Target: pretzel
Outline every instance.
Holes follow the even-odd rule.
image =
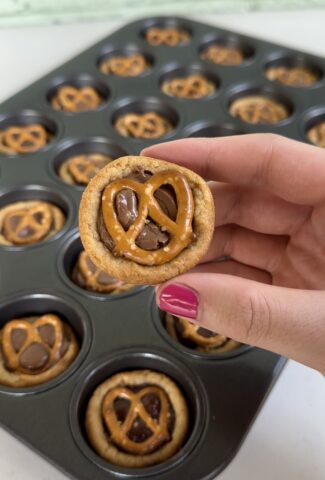
[[[31,208],[14,210],[6,214],[3,221],[3,232],[6,239],[14,244],[22,245],[35,243],[45,237],[50,232],[53,219],[52,211],[49,205],[43,202],[39,202],[39,204]]]
[[[12,126],[1,132],[0,133],[0,152],[5,154],[26,153],[34,152],[45,147],[49,139],[49,134],[43,126],[39,124],[31,124],[24,126]]]
[[[307,133],[307,137],[310,142],[320,147],[325,148],[325,121],[322,121],[314,126],[314,127],[310,128]]]
[[[157,449],[160,445],[166,442],[170,437],[168,430],[169,400],[167,395],[164,390],[157,386],[152,385],[141,389],[139,392],[135,393],[126,387],[116,387],[109,391],[104,398],[102,406],[102,415],[109,430],[112,441],[117,445],[130,453],[141,455],[150,453]],[[130,439],[128,435],[134,423],[139,416],[152,433],[149,438],[140,442],[136,442]],[[146,410],[141,400],[145,395],[154,395],[159,398],[160,404],[160,410],[159,419],[154,419]],[[114,401],[119,398],[129,400],[130,404],[127,415],[123,423],[118,420],[114,406]]]
[[[313,84],[318,80],[318,76],[313,72],[306,68],[300,67],[293,67],[291,68],[283,66],[278,67],[270,68],[266,71],[266,77],[271,81],[277,81],[283,84],[288,86],[299,87],[309,86]]]
[[[115,124],[115,127],[120,134],[127,137],[130,136],[136,138],[158,138],[169,132],[173,128],[169,121],[158,114],[154,112],[148,112],[143,114],[136,114],[134,113],[126,114],[118,118]]]
[[[111,283],[103,283],[100,278],[100,275],[107,274],[97,267],[90,259],[86,252],[82,251],[79,256],[77,266],[82,274],[82,278],[84,279],[86,288],[103,293],[119,293],[124,291],[133,286],[128,285],[118,280],[113,278]],[[90,268],[89,262],[91,262],[91,266]]]
[[[61,352],[64,336],[63,324],[57,315],[47,314],[40,317],[32,323],[22,319],[16,319],[12,320],[5,325],[3,329],[2,344],[3,353],[5,354],[7,368],[12,371],[31,374],[35,373],[39,373],[48,369],[60,360],[61,356]],[[36,371],[32,371],[23,367],[20,361],[21,354],[29,347],[36,343],[40,344],[45,347],[48,355],[48,358],[46,364]],[[55,336],[54,345],[49,345],[41,336],[38,329],[44,325],[50,325],[54,328]],[[12,343],[12,332],[17,329],[22,330],[26,333],[26,337],[18,350],[15,349]]]
[[[194,214],[194,203],[191,189],[183,175],[177,171],[165,170],[154,175],[142,184],[127,178],[114,181],[105,188],[102,198],[102,207],[104,222],[107,229],[115,244],[113,254],[123,256],[142,265],[161,265],[172,259],[188,246],[193,239],[192,223]],[[139,205],[137,218],[126,232],[118,220],[114,205],[117,193],[126,188],[131,188],[137,195]],[[147,251],[140,248],[136,245],[136,239],[141,232],[146,222],[148,216],[170,234],[169,243],[164,247],[155,251]],[[175,191],[178,209],[176,221],[171,220],[162,210],[153,194],[162,186],[167,184],[171,185]]]
[[[208,96],[212,94],[215,89],[213,83],[208,81],[206,78],[201,75],[191,75],[185,78],[175,78],[170,80],[163,83],[162,87],[162,91],[166,94],[173,97],[187,98],[192,99],[196,99]]]
[[[75,156],[71,158],[67,161],[67,169],[71,176],[72,176],[76,183],[87,185],[92,178],[108,163],[113,159],[106,155],[98,154],[94,153],[92,154],[88,154]]]
[[[190,37],[188,33],[184,30],[180,30],[176,28],[166,28],[152,27],[146,30],[145,38],[147,42],[154,46],[159,46],[163,45],[170,46],[175,46],[188,41]]]
[[[241,50],[234,48],[216,44],[214,44],[205,49],[201,54],[201,58],[216,64],[225,65],[238,65],[244,62],[244,56]]]
[[[182,334],[181,332],[182,337],[194,342],[195,343],[200,346],[207,347],[217,347],[222,345],[226,343],[228,339],[227,337],[216,333],[214,333],[204,329],[204,332],[209,335],[201,335],[199,331],[203,329],[198,325],[196,325],[181,317],[176,317],[180,324],[182,328]]]
[[[60,87],[51,102],[53,109],[60,110],[70,112],[79,112],[96,109],[101,104],[102,100],[99,94],[93,87],[89,86],[81,87],[79,88],[67,85]]]
[[[138,53],[127,56],[115,56],[102,61],[100,65],[100,71],[105,74],[111,74],[126,77],[130,77],[139,75],[145,71],[149,67],[144,56]]]
[[[230,108],[231,116],[238,117],[243,121],[252,124],[260,124],[258,123],[271,124],[277,123],[288,117],[288,111],[283,105],[266,97],[255,95],[257,96],[247,96],[234,101]]]

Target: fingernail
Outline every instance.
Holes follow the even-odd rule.
[[[199,299],[198,295],[194,290],[187,286],[182,284],[171,283],[167,285],[160,290],[158,300],[160,308],[165,311],[171,314],[192,319],[196,319],[198,313]]]

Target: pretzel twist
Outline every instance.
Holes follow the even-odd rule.
[[[25,126],[12,126],[1,132],[0,149],[5,153],[30,153],[43,148],[47,144],[48,138],[48,134],[45,128],[39,124],[32,124]]]
[[[170,46],[175,46],[181,43],[183,43],[189,40],[189,35],[186,31],[175,28],[166,28],[152,27],[147,30],[145,35],[146,41],[152,45],[157,46],[165,45]]]
[[[186,78],[175,78],[169,81],[164,82],[162,88],[163,92],[170,96],[175,97],[185,98],[196,99],[208,96],[214,91],[214,87],[212,83],[207,80],[207,79],[200,75],[192,75]]]
[[[131,136],[135,138],[158,138],[169,132],[172,128],[170,123],[162,117],[154,112],[149,112],[142,114],[135,114],[131,113],[120,117],[116,120],[115,126],[119,133],[124,136]]]
[[[38,318],[35,322],[31,323],[25,320],[18,319],[12,320],[5,325],[3,329],[2,347],[7,363],[8,369],[18,372],[31,374],[31,371],[23,367],[20,363],[20,356],[28,347],[34,343],[40,343],[46,348],[49,356],[47,363],[41,370],[42,371],[46,370],[55,364],[61,357],[60,353],[64,337],[63,324],[57,315],[47,314]],[[51,346],[44,342],[39,332],[38,328],[44,325],[50,325],[54,328],[55,334],[55,338],[53,346]],[[27,335],[21,347],[17,352],[13,346],[11,338],[12,332],[17,329],[24,330]],[[40,373],[39,369],[36,373]]]
[[[52,212],[50,206],[41,202],[32,208],[26,209],[20,209],[8,212],[3,221],[3,232],[6,239],[15,244],[28,244],[36,242],[45,237],[50,231],[53,220]]]
[[[102,198],[102,207],[104,222],[108,232],[115,243],[114,254],[125,257],[142,265],[158,265],[166,263],[175,257],[185,248],[189,245],[193,238],[192,222],[194,213],[194,203],[191,189],[183,175],[176,171],[165,170],[154,175],[142,184],[127,178],[114,181],[105,188]],[[137,193],[138,203],[138,216],[126,232],[119,221],[114,207],[116,194],[127,187]],[[141,232],[146,222],[148,215],[158,225],[169,233],[170,237],[169,243],[164,247],[154,251],[146,251],[136,245],[136,239]],[[176,195],[178,210],[176,220],[171,220],[163,211],[153,195],[162,185],[172,185]]]
[[[247,97],[236,101],[230,106],[230,111],[233,116],[239,117],[242,121],[253,124],[264,123],[276,123],[288,117],[288,112],[284,106],[267,98],[251,98]]]
[[[318,78],[316,74],[311,71],[305,68],[300,67],[288,68],[283,66],[281,67],[269,68],[266,72],[267,78],[272,81],[277,81],[285,85],[292,86],[308,86],[314,84]]]
[[[104,60],[100,65],[100,71],[105,74],[110,74],[127,77],[130,76],[135,76],[139,75],[145,71],[148,67],[146,60],[144,56],[140,54],[135,54],[127,56],[117,56]]]
[[[155,450],[163,443],[167,441],[170,437],[168,430],[169,408],[169,400],[167,395],[164,390],[157,386],[149,386],[136,393],[125,387],[120,387],[114,388],[108,392],[104,398],[102,406],[102,415],[109,430],[112,441],[117,445],[130,453],[141,455],[142,454],[147,454]],[[141,442],[136,442],[130,439],[128,435],[137,417],[140,417],[151,431],[153,435]],[[152,394],[158,397],[160,402],[160,412],[159,419],[152,418],[145,408],[141,400],[147,394]],[[130,404],[127,415],[122,425],[117,417],[114,407],[114,401],[119,398],[130,400]]]
[[[88,256],[86,252],[82,251],[80,254],[78,261],[78,266],[81,272],[87,286],[93,290],[97,291],[101,291],[106,293],[115,292],[120,289],[124,285],[121,281],[113,279],[111,284],[104,284],[100,282],[98,276],[104,271],[100,270],[92,261],[93,269],[90,269],[87,260]]]
[[[52,100],[52,104],[53,108],[57,110],[61,110],[69,112],[79,112],[96,109],[100,104],[102,100],[98,93],[93,87],[89,86],[82,87],[78,88],[72,86],[66,85],[59,88],[55,96]]]
[[[68,162],[68,171],[72,176],[74,180],[78,183],[87,185],[92,178],[113,158],[100,154],[90,154],[88,155],[79,155],[71,158]]]
[[[204,60],[206,60],[216,64],[227,65],[237,65],[242,63],[244,59],[243,53],[238,49],[225,46],[221,45],[211,45],[202,52],[201,57]]]
[[[178,317],[178,321],[179,321],[182,327],[182,337],[190,340],[201,346],[210,347],[212,346],[215,347],[223,345],[227,340],[228,338],[222,335],[215,333],[210,336],[206,336],[200,335],[199,330],[201,327],[190,322],[184,318]]]

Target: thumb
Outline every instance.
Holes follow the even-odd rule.
[[[156,292],[158,305],[163,310],[177,316],[187,318],[191,321],[215,332],[232,338],[240,342],[258,346],[289,357],[325,373],[325,292],[293,289],[272,286],[233,276],[213,273],[189,273],[176,278],[171,282],[160,285]]]

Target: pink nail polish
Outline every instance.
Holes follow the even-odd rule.
[[[182,284],[172,283],[162,288],[159,294],[159,307],[163,310],[171,314],[178,316],[192,319],[196,319],[198,312],[199,298],[197,293],[192,289]]]

